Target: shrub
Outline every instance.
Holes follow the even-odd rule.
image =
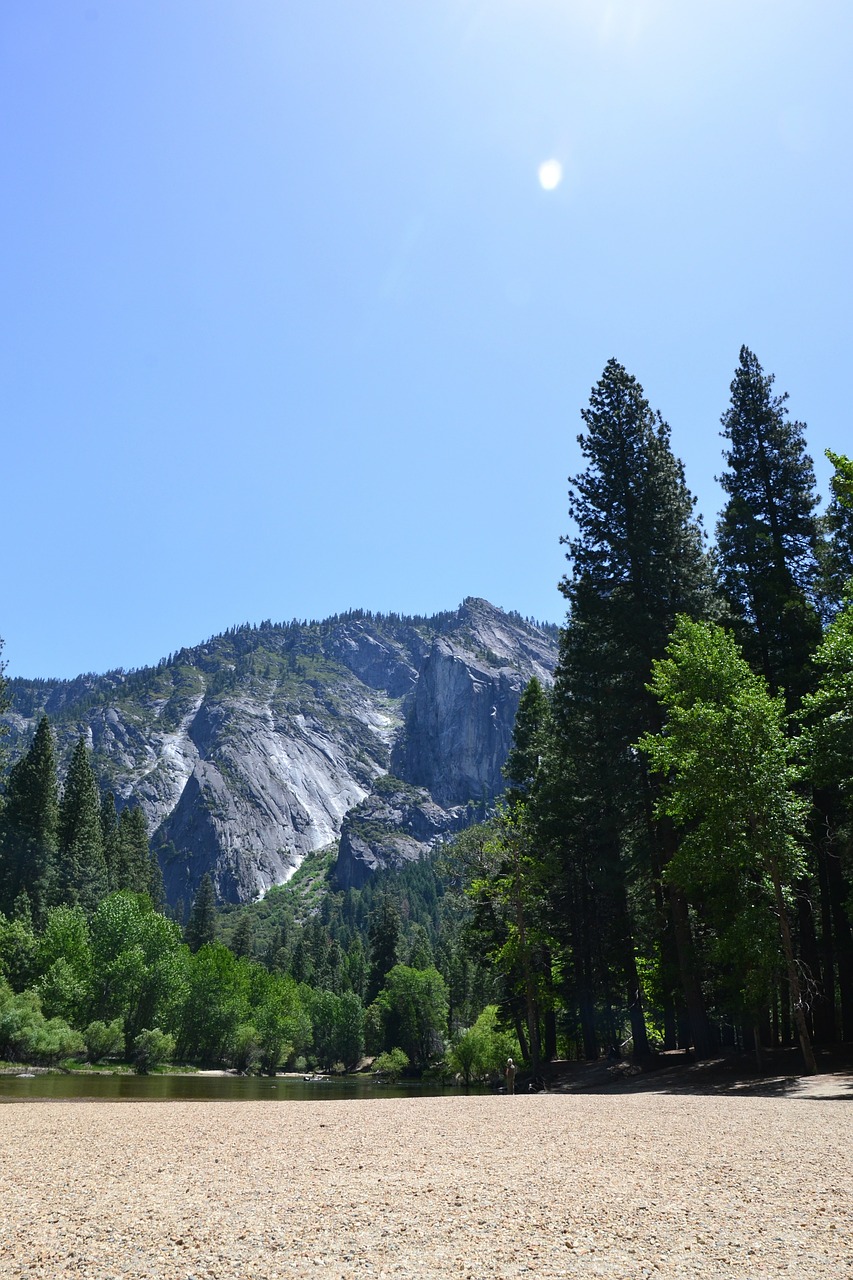
[[[94,1064],[102,1061],[108,1057],[118,1056],[123,1049],[124,1035],[123,1023],[121,1018],[117,1018],[108,1024],[98,1020],[91,1022],[86,1028],[83,1034],[86,1047],[88,1061]]]
[[[374,1074],[384,1075],[396,1081],[402,1073],[409,1065],[409,1057],[402,1049],[396,1047],[391,1050],[382,1054],[374,1060],[373,1069]]]
[[[150,1070],[168,1060],[174,1055],[175,1043],[173,1036],[164,1033],[158,1028],[143,1030],[133,1041],[132,1061],[137,1074],[147,1074]]]

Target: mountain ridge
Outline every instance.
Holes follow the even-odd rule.
[[[413,856],[462,823],[466,809],[493,797],[502,787],[500,771],[508,749],[519,695],[532,674],[548,683],[556,658],[557,627],[536,624],[471,596],[457,610],[424,617],[353,610],[321,621],[234,627],[191,648],[182,648],[153,667],[59,680],[10,679],[9,743],[13,757],[24,749],[42,713],[51,718],[62,763],[81,733],[86,735],[101,785],[114,791],[119,807],[138,802],[145,812],[162,867],[169,901],[188,903],[205,871],[212,875],[220,901],[245,902],[288,878],[306,855],[346,835],[346,816],[371,799],[378,779],[396,775],[404,787],[420,788],[429,817],[420,822],[409,803],[408,821],[420,834],[404,843],[340,841],[339,876],[350,884],[397,856]],[[386,817],[400,810],[384,803]]]

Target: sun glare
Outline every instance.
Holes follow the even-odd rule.
[[[557,159],[550,159],[540,164],[538,171],[538,177],[540,185],[544,191],[553,191],[558,187],[562,179],[562,165]]]

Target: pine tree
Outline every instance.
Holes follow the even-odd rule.
[[[831,482],[832,492],[831,500],[819,523],[825,539],[818,546],[820,557],[820,592],[824,615],[831,619],[843,605],[846,590],[853,589],[853,491],[853,479],[850,475],[851,465],[850,460],[827,449],[826,455],[836,468],[836,473]]]
[[[4,673],[7,662],[0,660],[0,715],[7,710],[10,703]],[[8,726],[0,719],[0,772],[4,770],[6,757],[3,740],[8,732]],[[0,655],[2,655],[4,644],[2,637],[0,637]]]
[[[191,951],[196,952],[202,947],[215,941],[216,933],[216,915],[214,886],[210,874],[205,872],[199,885],[184,933],[184,939]]]
[[[384,893],[371,921],[369,930],[370,952],[370,965],[367,986],[366,1004],[372,1003],[382,988],[387,974],[398,961],[398,951],[400,939],[400,915],[396,902]]]
[[[724,587],[738,623],[737,633],[748,661],[765,677],[772,693],[784,688],[790,710],[810,684],[810,657],[820,639],[820,622],[815,604],[818,586],[818,530],[815,512],[817,501],[812,460],[805,451],[804,424],[788,420],[787,395],[773,395],[773,375],[765,375],[755,355],[743,345],[731,390],[731,404],[722,419],[728,469],[718,480],[729,497],[717,525],[718,549]]]
[[[548,699],[538,679],[534,676],[523,691],[515,717],[512,744],[503,768],[503,774],[510,784],[506,795],[507,803],[519,802],[529,795],[535,783],[544,746],[545,728],[549,713]]]
[[[118,823],[116,888],[126,888],[138,893],[148,893],[151,885],[151,869],[147,825],[144,813],[139,805],[132,805],[122,810]]]
[[[79,903],[87,912],[92,912],[109,889],[106,863],[104,857],[100,815],[100,799],[96,780],[91,765],[85,737],[81,736],[75,747],[66,777],[59,809],[57,875],[57,900],[72,905]]]
[[[656,892],[656,926],[667,969],[680,971],[694,1045],[701,1055],[711,1050],[711,1039],[696,967],[686,901],[674,888],[663,899],[662,868],[673,853],[673,834],[666,824],[652,822],[653,786],[631,746],[644,733],[659,727],[660,713],[647,688],[653,661],[662,655],[677,614],[711,618],[720,612],[717,586],[680,462],[672,455],[669,427],[650,407],[638,382],[617,362],[610,359],[582,417],[587,431],[578,437],[588,468],[570,482],[570,510],[577,532],[565,539],[572,571],[559,585],[569,604],[569,617],[558,669],[554,712],[565,752],[576,757],[568,768],[589,796],[586,860],[604,868],[600,880],[606,892],[599,906],[615,944],[624,931],[627,909],[626,859],[645,862]],[[627,994],[636,1036],[642,1037],[633,939],[629,930],[617,963],[630,987]]]
[[[162,870],[157,852],[152,850],[149,857],[150,870],[149,871],[148,894],[155,909],[159,912],[164,912],[166,908],[166,897],[164,881]]]
[[[244,912],[241,916],[233,935],[230,948],[234,955],[239,958],[244,957],[252,958],[254,948],[254,919],[248,912]]]
[[[58,815],[56,764],[53,735],[46,715],[41,719],[29,751],[13,766],[8,779],[2,825],[2,863],[4,871],[0,908],[8,912],[20,893],[26,893],[36,924],[42,922],[49,902],[55,869]]]
[[[102,798],[100,813],[101,830],[104,858],[107,868],[109,887],[111,891],[123,887],[118,881],[119,859],[118,834],[118,817],[116,809],[114,793],[109,790]]]

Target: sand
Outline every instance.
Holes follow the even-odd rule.
[[[853,1273],[853,1105],[814,1091],[801,1097],[672,1096],[660,1093],[291,1102],[23,1103],[0,1107],[0,1276],[140,1280],[263,1280],[268,1277],[385,1277],[389,1280],[507,1277],[707,1278],[849,1280]]]

